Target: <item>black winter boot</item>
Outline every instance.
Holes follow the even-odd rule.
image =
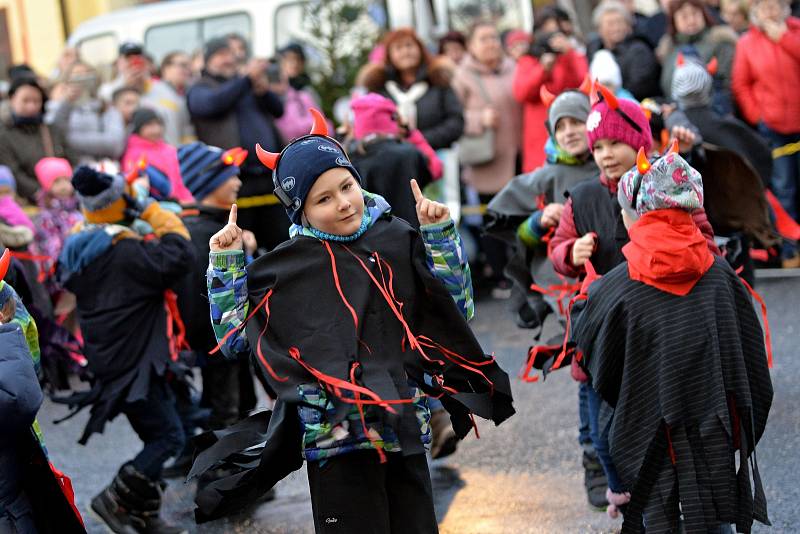
[[[159,515],[161,504],[161,494],[162,490],[158,482],[153,481],[138,471],[130,464],[126,464],[121,469],[110,485],[92,500],[91,505],[92,510],[106,523],[113,532],[120,534],[178,534],[187,533],[185,529],[168,524]]]
[[[592,447],[584,447],[582,462],[585,472],[584,481],[589,505],[600,511],[605,510],[608,505],[606,498],[607,480],[606,476],[595,452]]]

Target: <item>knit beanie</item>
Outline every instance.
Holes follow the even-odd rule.
[[[674,72],[671,87],[672,97],[681,109],[686,109],[702,107],[706,107],[710,105],[712,97],[713,83],[713,78],[703,66],[692,60],[687,58],[682,65],[677,65]]]
[[[136,110],[132,117],[132,128],[133,133],[138,134],[143,126],[152,121],[159,121],[163,126],[163,121],[159,114],[154,110],[149,108],[144,107]]]
[[[585,123],[590,112],[590,105],[588,96],[579,91],[570,90],[561,93],[552,102],[548,110],[548,122],[551,136],[555,134],[556,127],[560,119],[566,117],[570,117]]]
[[[637,160],[637,165],[622,176],[619,182],[618,193],[618,202],[624,211],[635,220],[645,213],[656,210],[677,208],[688,211],[703,207],[703,186],[701,174],[689,165],[676,151],[671,151],[651,164],[641,151]],[[635,204],[632,197],[639,183]]]
[[[273,171],[274,193],[284,207],[290,220],[297,225],[302,224],[302,209],[306,198],[314,183],[322,173],[334,168],[345,168],[361,184],[361,179],[341,145],[334,139],[328,136],[327,122],[323,114],[314,107],[309,110],[313,118],[313,125],[309,134],[296,138],[279,153],[268,152],[256,143],[256,154],[261,163]]]
[[[230,48],[229,42],[227,38],[223,37],[218,37],[209,40],[205,45],[204,54],[204,62],[208,63],[209,59],[218,52],[225,50],[229,50]]]
[[[125,219],[125,211],[127,204],[123,197],[126,187],[124,178],[120,175],[113,176],[99,172],[83,164],[76,169],[72,178],[72,183],[82,207],[84,215],[89,223],[115,223]]]
[[[347,169],[360,184],[361,178],[341,146],[334,139],[320,135],[302,136],[284,149],[276,169],[276,177],[277,183],[288,199],[291,199],[291,205],[285,207],[289,219],[295,224],[301,224],[303,205],[310,190],[319,176],[328,170],[339,167]]]
[[[0,165],[0,187],[7,187],[16,192],[16,182],[12,172],[9,167],[4,165]]]
[[[602,48],[596,52],[590,64],[589,69],[591,78],[615,90],[622,87],[622,77],[621,70],[616,60],[611,52]]]
[[[40,159],[34,168],[36,177],[45,193],[50,191],[55,181],[60,178],[70,179],[73,174],[73,170],[69,162],[65,158],[48,157]]]
[[[392,100],[376,93],[370,93],[357,98],[351,102],[354,118],[353,126],[355,139],[361,139],[371,134],[398,134],[399,128],[396,120],[397,108]]]
[[[652,137],[648,119],[637,103],[626,99],[618,99],[603,87],[603,97],[592,106],[592,110],[587,119],[587,135],[590,152],[593,149],[594,143],[600,139],[612,139],[626,144],[637,150],[643,147],[648,154],[652,146]],[[637,126],[638,130],[623,117],[623,113]]]
[[[230,178],[239,174],[241,165],[248,152],[238,147],[224,152],[220,148],[207,145],[201,142],[194,142],[179,147],[177,154],[181,173],[184,183],[194,197],[196,201],[200,202]]]

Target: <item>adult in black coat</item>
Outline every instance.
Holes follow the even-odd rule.
[[[140,202],[131,199],[132,192],[121,176],[105,175],[81,166],[73,176],[73,184],[80,198],[87,224],[68,237],[59,259],[57,275],[65,287],[76,295],[79,322],[85,343],[85,355],[94,378],[91,391],[75,395],[66,402],[81,407],[92,404],[91,416],[79,441],[84,445],[93,432],[102,432],[105,422],[123,412],[144,444],[140,453],[122,467],[112,483],[92,500],[92,507],[112,529],[138,528],[150,532],[179,532],[160,520],[161,493],[158,483],[164,462],[182,450],[184,442],[183,430],[167,379],[167,372],[178,355],[168,332],[173,319],[168,314],[168,292],[186,273],[186,266],[195,260],[188,233],[179,218],[150,199],[144,210]],[[156,239],[145,240],[128,229],[134,209],[138,217],[150,224]]]
[[[623,86],[639,100],[649,97],[660,95],[659,79],[661,67],[650,44],[633,30],[633,18],[622,3],[615,1],[608,1],[600,4],[594,11],[593,21],[598,34],[591,39],[587,47],[587,55],[590,62],[597,50],[604,49],[611,51],[621,69]]]
[[[262,245],[272,248],[288,238],[288,225],[282,209],[273,195],[270,175],[258,161],[253,150],[256,142],[269,151],[279,151],[283,145],[283,141],[274,121],[283,115],[283,104],[279,96],[271,90],[266,74],[266,62],[254,59],[247,65],[247,76],[238,75],[236,61],[227,39],[219,38],[207,42],[205,52],[205,68],[200,79],[187,91],[187,105],[199,140],[209,145],[224,148],[245,147],[250,152],[241,166],[243,184],[241,194],[239,218],[243,227],[254,232]]]
[[[357,83],[371,92],[379,93],[392,99],[397,104],[399,117],[411,129],[419,129],[434,150],[450,147],[463,134],[464,124],[462,105],[450,85],[454,69],[452,62],[444,56],[431,58],[427,50],[411,28],[403,28],[388,34],[383,42],[386,52],[386,60],[382,63],[366,65],[359,74]]]
[[[419,225],[416,213],[416,204],[411,190],[406,184],[410,178],[416,178],[421,187],[425,187],[432,179],[425,156],[414,146],[399,139],[385,136],[368,141],[357,142],[349,152],[352,162],[362,179],[363,187],[373,193],[383,196],[392,207],[392,213],[418,229]]]

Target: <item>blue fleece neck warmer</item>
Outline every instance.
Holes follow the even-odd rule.
[[[322,135],[309,135],[297,139],[284,149],[279,160],[275,175],[276,182],[274,187],[280,188],[288,203],[284,205],[289,219],[295,224],[301,224],[301,218],[303,205],[308,194],[314,183],[321,174],[333,168],[340,167],[348,169],[357,181],[361,183],[360,176],[339,144],[332,139]]]

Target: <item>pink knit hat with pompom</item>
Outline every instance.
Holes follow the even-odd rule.
[[[53,157],[44,157],[35,166],[34,170],[37,178],[42,188],[45,192],[49,192],[54,182],[59,178],[71,179],[73,172],[71,165],[66,159]]]
[[[586,122],[589,149],[592,150],[595,142],[600,139],[613,139],[629,145],[636,151],[643,147],[648,154],[652,147],[652,135],[648,120],[638,103],[624,98],[617,99],[610,91],[599,83],[595,83],[595,88],[599,98],[593,105]]]

